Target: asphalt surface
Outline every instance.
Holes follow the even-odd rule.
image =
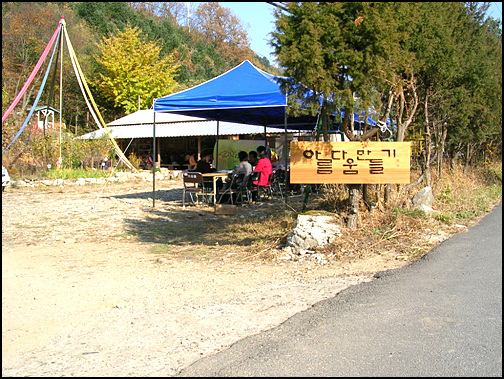
[[[376,280],[348,288],[333,298],[317,303],[311,308],[294,316],[275,328],[239,341],[226,350],[198,361],[181,372],[180,376],[490,376],[502,377],[502,202],[476,225],[469,228],[467,232],[453,236],[418,261],[404,268],[377,274]]]

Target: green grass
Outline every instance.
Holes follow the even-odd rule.
[[[451,216],[443,214],[439,214],[434,217],[434,219],[435,219],[448,225],[452,224],[451,223]]]
[[[85,169],[79,168],[67,169],[69,168],[64,168],[60,169],[51,169],[43,171],[33,173],[29,174],[23,173],[22,175],[15,170],[9,173],[11,177],[11,181],[15,180],[26,179],[45,179],[49,180],[62,179],[94,178],[104,178],[110,176],[110,170]]]
[[[98,178],[107,177],[110,175],[110,171],[106,170],[87,170],[78,168],[76,169],[69,169],[53,170],[49,170],[46,174],[45,172],[45,177],[49,179],[66,179],[89,178]]]
[[[172,245],[164,244],[158,244],[160,245],[156,245],[150,248],[150,253],[155,254],[168,254],[173,250],[173,246]]]
[[[119,233],[121,234],[116,234],[109,236],[112,238],[125,238],[134,236],[133,234],[129,233]]]
[[[160,244],[154,246],[150,248],[149,252],[152,254],[161,255],[168,255],[180,257],[185,258],[194,258],[203,259],[207,257],[207,255],[212,253],[212,250],[206,247],[202,247],[194,246],[188,249],[181,249],[174,246],[170,244]]]

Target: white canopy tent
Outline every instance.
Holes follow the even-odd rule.
[[[156,137],[174,137],[197,136],[215,136],[217,121],[203,118],[181,115],[170,113],[160,113],[156,115]],[[153,132],[153,109],[147,110],[140,110],[107,124],[109,130],[114,139],[145,138],[152,138]],[[219,129],[219,136],[264,134],[264,127],[262,126],[220,121]],[[97,139],[103,137],[106,133],[105,129],[99,129],[76,138],[83,139]],[[277,128],[266,128],[266,133],[271,134],[282,134],[284,131]],[[297,130],[288,130],[293,133]]]
[[[198,137],[197,150],[199,157],[201,154],[201,137],[212,137],[216,136],[217,124],[219,121],[219,137],[243,135],[262,136],[258,139],[262,140],[266,137],[265,133],[270,135],[274,134],[279,135],[286,131],[278,128],[222,121],[212,120],[203,118],[172,113],[156,113],[156,136],[157,140],[156,153],[156,162],[161,162],[161,151],[159,138]],[[153,125],[154,111],[151,109],[138,111],[111,122],[106,125],[112,138],[119,140],[124,139],[153,139]],[[107,136],[107,131],[104,129],[99,129],[75,138],[78,139],[98,139]],[[288,129],[287,133],[297,133],[298,130]]]

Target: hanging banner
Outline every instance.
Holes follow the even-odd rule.
[[[295,184],[410,184],[410,142],[290,142],[290,183]]]

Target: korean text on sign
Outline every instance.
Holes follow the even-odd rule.
[[[354,184],[379,183],[410,183],[410,142],[370,142],[366,143],[358,142],[291,142],[290,182],[300,184],[316,183],[320,184],[324,183],[333,184],[341,183]]]

